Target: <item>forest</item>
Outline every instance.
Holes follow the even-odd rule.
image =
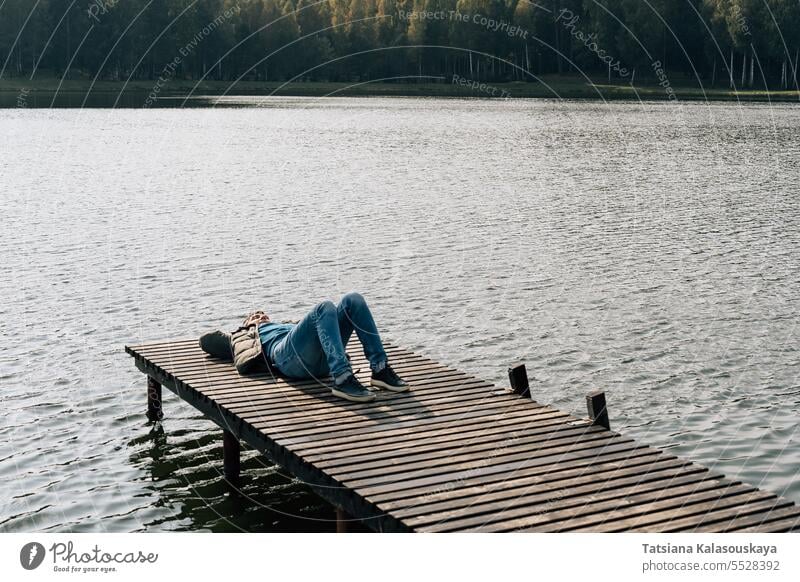
[[[564,74],[618,82],[672,79],[677,84],[703,83],[711,86],[797,88],[800,45],[800,1],[794,0],[489,0],[0,0],[0,77],[44,77],[115,80],[172,78],[222,80],[362,82],[447,82],[455,76],[489,82],[535,81],[539,75]]]

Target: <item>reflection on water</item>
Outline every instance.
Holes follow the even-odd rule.
[[[50,91],[30,90],[23,88],[19,91],[0,91],[0,108],[141,108],[145,106],[149,93],[141,90],[120,92],[82,91]],[[163,108],[179,107],[189,105],[193,107],[200,107],[213,105],[208,98],[189,99],[191,100],[165,98],[157,101],[157,107]]]
[[[166,422],[155,428],[144,420],[145,380],[122,350],[124,343],[198,335],[212,326],[232,327],[256,305],[285,319],[299,316],[313,303],[357,288],[369,299],[386,337],[436,359],[502,384],[508,363],[523,359],[538,380],[532,387],[535,398],[583,415],[585,392],[606,389],[613,428],[711,466],[728,475],[800,500],[797,436],[800,400],[796,341],[800,170],[794,148],[800,121],[793,106],[404,99],[229,99],[225,109],[0,110],[4,137],[0,292],[4,342],[0,366],[5,421],[0,429],[0,474],[5,503],[0,518],[2,531],[121,531],[166,530],[269,531],[332,530],[332,511],[308,490],[248,450],[243,461],[243,496],[232,495],[222,479],[220,430],[169,392],[165,393]]]

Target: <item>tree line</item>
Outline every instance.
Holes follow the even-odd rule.
[[[701,81],[704,85],[748,87],[797,88],[800,50],[800,2],[794,0],[186,0],[6,0],[0,3],[0,63],[3,77],[40,76],[111,79],[157,79],[166,76],[188,79],[286,81],[332,81],[447,82],[456,75],[481,81],[532,81],[544,74],[580,74],[617,81],[663,78],[666,70],[678,84]]]

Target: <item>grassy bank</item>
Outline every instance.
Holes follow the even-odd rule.
[[[242,81],[235,84],[225,81],[204,81],[198,84],[194,81],[173,79],[163,84],[160,91],[161,97],[175,97],[216,95],[347,96],[423,96],[446,97],[511,98],[580,98],[616,100],[668,100],[671,96],[670,91],[658,85],[609,84],[603,81],[587,82],[583,77],[547,76],[538,83],[479,83],[464,79],[446,79],[437,83],[385,83],[373,82],[351,83],[301,82],[290,83]],[[125,96],[140,95],[142,103],[155,87],[154,81],[138,80],[127,83],[116,81],[98,81],[93,83],[88,79],[59,80],[55,78],[27,79],[26,78],[0,79],[0,96],[5,106],[13,105],[12,101],[19,100],[21,107],[32,93],[41,96],[57,93],[70,96],[87,95],[112,97],[124,90]],[[732,91],[721,87],[671,86],[676,100],[751,101],[777,101],[800,102],[800,93],[795,91],[740,90]]]

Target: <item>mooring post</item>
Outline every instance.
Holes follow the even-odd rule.
[[[239,483],[240,467],[240,443],[236,436],[231,432],[227,430],[223,430],[223,461],[225,478],[231,483],[235,485]]]
[[[163,417],[162,405],[161,384],[150,376],[147,376],[147,418],[152,421],[161,420]]]
[[[610,426],[606,403],[605,393],[602,391],[595,391],[597,392],[590,393],[586,396],[588,413],[591,420],[594,425],[598,425],[610,430]]]
[[[524,363],[518,363],[508,369],[509,379],[512,390],[524,397],[531,397],[528,378],[526,368]]]
[[[343,509],[336,507],[336,533],[347,533],[348,529],[348,524],[349,516]]]

